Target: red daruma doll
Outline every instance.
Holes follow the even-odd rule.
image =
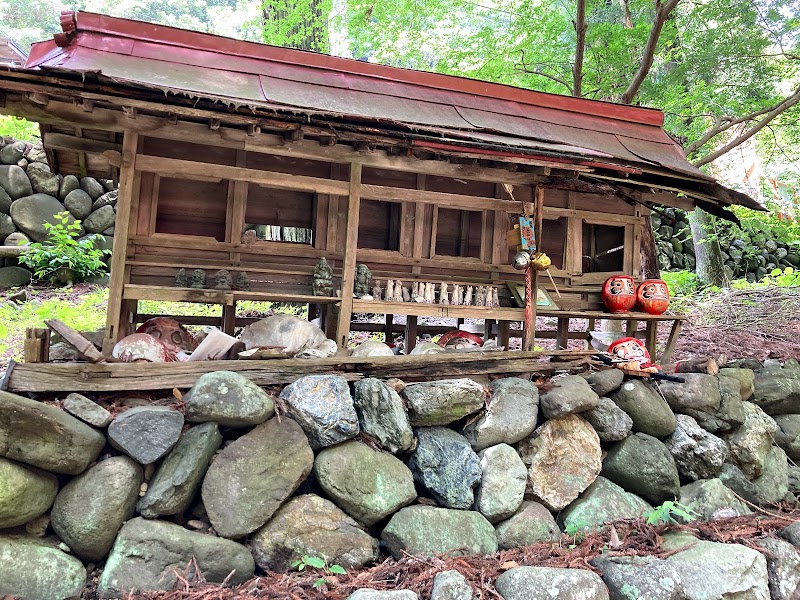
[[[658,372],[659,368],[652,364],[650,355],[645,345],[641,340],[630,337],[627,337],[617,340],[608,346],[608,352],[618,359],[626,362],[617,363],[616,367],[633,371]]]
[[[656,279],[650,279],[644,281],[638,286],[636,294],[637,307],[644,312],[654,315],[659,315],[664,313],[669,307],[669,293],[667,285],[664,281]]]
[[[602,289],[601,296],[604,304],[610,312],[615,313],[628,312],[633,308],[636,302],[636,296],[634,290],[634,281],[632,277],[625,275],[614,275],[606,280]]]

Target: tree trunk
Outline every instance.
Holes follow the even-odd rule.
[[[642,234],[640,245],[641,265],[640,274],[643,279],[660,279],[660,272],[657,249],[652,227],[651,221],[649,216],[644,216],[641,230]]]
[[[694,243],[696,264],[696,274],[700,282],[705,285],[711,285],[721,287],[729,287],[730,281],[726,272],[721,248],[715,234],[714,217],[699,208],[695,208],[689,215],[689,221]]]

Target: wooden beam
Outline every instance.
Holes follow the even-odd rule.
[[[426,191],[407,188],[401,188],[364,184],[362,188],[362,198],[367,199],[400,202],[412,202],[444,205],[448,208],[457,208],[476,211],[489,210],[499,210],[514,213],[522,212],[522,202],[492,198],[440,192]]]
[[[89,139],[60,133],[46,132],[44,136],[43,144],[50,149],[71,151],[88,153],[93,154],[101,154],[107,151],[113,151],[120,152],[123,145],[113,142]]]
[[[342,271],[341,301],[338,318],[336,339],[337,345],[340,349],[346,348],[349,336],[349,329],[353,305],[353,296],[357,248],[359,217],[362,185],[361,181],[362,167],[361,162],[352,162],[350,168],[350,175],[349,190],[346,220],[346,237],[343,260]]]

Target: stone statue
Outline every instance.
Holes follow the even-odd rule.
[[[477,306],[486,307],[487,288],[484,286],[480,286],[477,291],[476,296],[475,305]]]
[[[233,283],[233,289],[239,291],[251,291],[251,283],[249,278],[246,272],[242,271],[236,273]]]
[[[394,295],[394,300],[397,302],[404,302],[403,293],[403,288],[401,279],[395,282]]]
[[[206,284],[206,274],[204,270],[200,269],[195,269],[192,273],[190,287],[196,289],[204,289]]]
[[[213,275],[214,287],[215,290],[224,291],[230,291],[232,288],[232,278],[230,272],[224,269],[221,269]]]
[[[492,304],[494,308],[500,307],[499,292],[498,288],[493,288],[492,295]]]
[[[458,284],[454,284],[454,288],[452,294],[451,300],[451,304],[456,305],[462,305],[462,287]]]
[[[472,303],[473,291],[473,286],[467,286],[466,289],[463,301],[463,305],[471,305]]]
[[[431,282],[427,282],[425,285],[425,302],[431,304],[435,303],[435,285]]]
[[[439,300],[439,305],[449,305],[450,303],[448,288],[448,284],[445,282],[440,283]]]
[[[331,296],[333,291],[333,271],[324,256],[318,262],[314,269],[313,276],[312,293],[316,296]]]
[[[403,287],[402,290],[402,297],[404,302],[411,302],[411,295],[410,291],[408,287]]]
[[[382,298],[382,291],[378,280],[375,280],[375,284],[372,289],[372,295],[374,300],[376,300],[380,301]]]
[[[180,288],[184,288],[188,287],[188,280],[185,268],[182,268],[177,271],[174,284],[174,287]]]
[[[370,294],[372,276],[370,271],[365,264],[359,264],[357,267],[355,276],[354,291],[355,296],[359,298]]]
[[[394,302],[394,281],[390,279],[387,282],[385,296],[385,300],[388,302]]]
[[[241,240],[244,245],[251,246],[257,242],[258,238],[255,230],[251,229],[244,232],[242,236],[242,240]]]
[[[411,294],[414,301],[418,301],[415,299],[420,295],[419,292],[419,282],[414,281],[413,283],[412,281],[412,289]]]

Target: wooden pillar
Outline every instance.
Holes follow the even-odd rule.
[[[394,314],[385,314],[384,331],[384,341],[386,344],[390,344],[394,342],[393,331],[393,322]]]
[[[138,133],[126,129],[124,133],[121,158],[120,184],[116,209],[115,233],[112,254],[109,293],[104,350],[111,346],[127,334],[129,319],[127,303],[123,302],[123,289],[130,275],[126,267],[130,220],[136,181],[135,168],[136,155],[139,141]]]
[[[510,340],[510,321],[499,321],[498,328],[498,346],[504,347],[507,352],[509,350]]]
[[[406,319],[405,336],[405,341],[404,350],[406,355],[410,354],[417,342],[417,328],[418,320],[417,316],[412,315],[408,315]]]
[[[352,314],[353,296],[357,249],[361,186],[361,178],[362,166],[360,162],[353,162],[350,166],[350,183],[346,219],[346,234],[342,265],[342,279],[341,300],[337,327],[336,342],[340,349],[346,348]]]
[[[647,321],[646,326],[645,340],[646,346],[651,357],[651,361],[656,361],[656,347],[657,337],[658,321],[652,320],[651,321]]]
[[[570,319],[567,317],[559,317],[557,323],[557,350],[564,350],[568,349],[569,333],[569,325]]]
[[[222,329],[224,333],[232,336],[234,335],[236,314],[236,302],[234,300],[232,305],[222,305]]]

